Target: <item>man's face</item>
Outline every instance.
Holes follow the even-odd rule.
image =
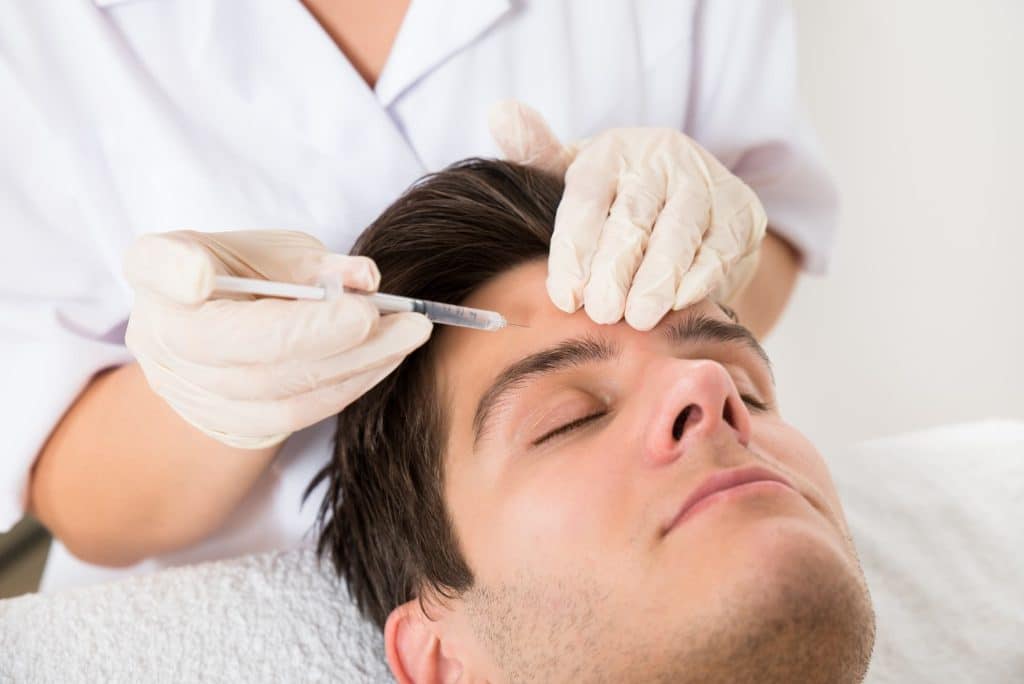
[[[544,291],[545,263],[535,261],[508,272],[479,290],[466,305],[501,311],[509,320],[529,326],[492,333],[447,329],[439,335],[436,370],[449,418],[445,467],[445,494],[461,549],[475,577],[475,587],[447,608],[441,621],[448,641],[460,644],[465,668],[496,680],[579,681],[689,681],[710,677],[732,681],[845,681],[863,674],[873,641],[873,615],[860,568],[828,469],[814,447],[778,414],[771,371],[758,346],[717,306],[707,301],[669,315],[651,332],[594,324],[582,311],[570,316],[553,307]],[[711,476],[740,473],[762,481],[723,490],[679,516],[682,507]]]

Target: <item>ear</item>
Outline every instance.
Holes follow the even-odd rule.
[[[431,620],[423,612],[418,599],[414,599],[392,610],[386,622],[384,633],[386,657],[393,675],[400,684],[440,684],[458,681],[464,666],[459,660],[444,654],[440,623]]]

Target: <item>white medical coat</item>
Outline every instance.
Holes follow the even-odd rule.
[[[759,193],[773,228],[802,251],[805,269],[820,273],[827,263],[835,220],[835,196],[798,109],[792,15],[783,0],[544,1],[478,0],[413,0],[375,88],[369,88],[299,0],[8,0],[0,5],[0,222],[6,242],[0,252],[0,411],[4,451],[0,459],[0,531],[23,514],[29,469],[52,428],[97,371],[133,360],[122,342],[132,297],[119,267],[125,247],[140,233],[188,228],[203,231],[261,228],[297,229],[313,234],[335,251],[346,252],[363,228],[417,177],[465,157],[497,155],[487,130],[487,110],[498,99],[515,97],[537,108],[565,141],[617,126],[662,126],[685,130]],[[45,590],[172,565],[308,543],[320,493],[302,506],[302,490],[331,455],[332,419],[295,434],[229,521],[207,540],[183,551],[116,571],[85,565],[55,542],[43,584]]]

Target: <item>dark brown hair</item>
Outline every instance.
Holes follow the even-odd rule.
[[[472,572],[463,558],[443,496],[445,416],[432,371],[432,340],[409,356],[396,370],[338,415],[334,459],[317,474],[306,493],[325,480],[328,489],[319,511],[319,553],[330,558],[362,613],[382,629],[392,608],[431,591],[440,596],[455,597],[473,586]],[[373,258],[381,271],[380,291],[450,303],[460,303],[490,279],[526,261],[547,256],[556,209],[563,191],[561,180],[519,165],[494,160],[469,159],[421,179],[381,214],[357,241],[351,253]]]

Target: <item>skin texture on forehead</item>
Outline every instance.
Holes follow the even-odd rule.
[[[728,427],[714,430],[677,455],[658,450],[656,416],[676,409],[665,403],[692,387],[697,396],[715,386],[775,403],[771,373],[754,352],[739,345],[700,343],[672,348],[658,329],[642,334],[623,325],[597,326],[581,312],[569,316],[550,305],[544,289],[544,262],[531,262],[509,271],[478,290],[463,304],[500,311],[509,320],[529,326],[491,333],[446,328],[436,334],[436,375],[446,407],[445,498],[462,552],[475,576],[474,588],[439,609],[435,627],[467,671],[498,681],[860,681],[873,645],[874,619],[865,583],[834,485],[817,450],[773,409],[749,414],[749,442],[742,446]],[[538,379],[503,401],[484,438],[474,445],[473,420],[477,403],[504,367],[553,344],[581,335],[612,342],[619,357]],[[782,474],[797,489],[780,494],[755,494],[711,507],[663,536],[658,533],[684,499],[710,472],[757,464]],[[534,447],[530,443],[546,430],[603,407],[611,410],[606,416]],[[729,322],[718,306],[705,302],[667,317],[663,326],[696,315]]]

